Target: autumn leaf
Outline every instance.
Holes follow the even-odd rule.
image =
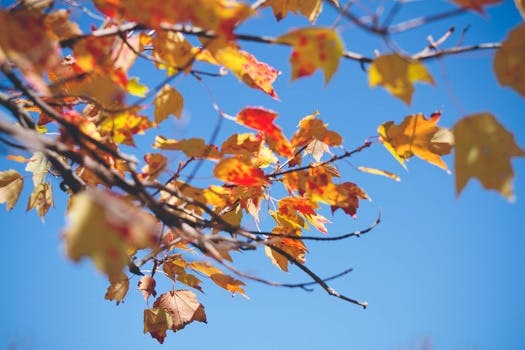
[[[183,105],[183,98],[181,94],[175,89],[166,83],[156,96],[154,100],[155,109],[154,116],[155,121],[157,124],[160,123],[167,118],[171,114],[180,119],[182,113]]]
[[[369,68],[369,83],[371,87],[375,87],[380,84],[393,95],[404,101],[407,105],[411,104],[412,97],[414,90],[413,82],[426,82],[434,85],[434,80],[423,64],[415,60],[395,54],[388,54],[376,58],[371,64]]]
[[[43,221],[50,207],[54,207],[54,203],[53,198],[51,184],[43,182],[37,185],[36,185],[29,199],[28,204],[26,210],[28,211],[34,208]]]
[[[275,99],[279,99],[275,91],[274,92],[273,84],[280,73],[274,68],[263,62],[258,61],[257,58],[248,52],[239,49],[234,45],[228,45],[226,46],[220,46],[215,49],[211,49],[213,56],[217,61],[219,63],[231,71],[232,71],[235,76],[247,85],[252,88],[258,89],[266,93]]]
[[[148,275],[146,275],[141,277],[138,283],[138,288],[142,294],[146,302],[147,302],[150,296],[156,297],[157,293],[155,289],[156,283],[156,282],[154,278]]]
[[[365,167],[360,165],[357,169],[362,172],[368,173],[370,174],[384,176],[392,179],[396,181],[400,181],[400,180],[399,176],[393,173],[383,170],[375,168]]]
[[[243,286],[245,285],[243,282],[223,273],[214,273],[209,276],[215,284],[229,291],[234,295],[237,293],[242,295],[246,297],[246,295]]]
[[[320,198],[331,206],[332,213],[339,209],[341,209],[348,215],[354,218],[356,217],[356,213],[359,206],[359,199],[370,200],[368,194],[355,184],[351,182],[345,182],[332,186],[328,186],[326,192]]]
[[[64,9],[60,9],[49,14],[44,18],[45,24],[56,37],[59,40],[64,40],[83,34],[79,27],[77,23],[70,21],[69,18],[70,12]]]
[[[60,64],[60,50],[58,42],[48,29],[45,22],[43,14],[37,10],[23,8],[16,11],[5,11],[0,8],[0,23],[2,23],[2,29],[0,32],[0,65],[7,59],[12,61],[20,70],[29,83],[39,91],[43,93],[49,93],[48,87],[42,76],[43,73],[54,68]]]
[[[506,39],[502,42],[501,46],[496,52],[493,63],[496,76],[500,84],[504,86],[509,86],[519,93],[520,95],[525,96],[525,68],[523,63],[525,60],[525,23],[522,24],[513,29]]]
[[[133,136],[137,134],[143,134],[148,129],[155,125],[145,116],[139,115],[133,110],[127,110],[127,111],[113,115],[108,116],[99,124],[99,130],[102,135],[110,137],[115,143],[133,146],[135,145]]]
[[[269,183],[263,171],[249,163],[250,162],[237,158],[225,158],[218,163],[214,169],[214,173],[217,179],[230,183],[242,186],[261,186],[266,185]]]
[[[314,141],[319,141],[329,146],[338,146],[342,144],[343,139],[338,133],[327,129],[327,125],[317,118],[319,112],[314,112],[313,114],[305,116],[298,124],[298,129],[291,139],[291,142],[294,147],[299,148],[307,145]]]
[[[155,142],[153,145],[154,148],[165,150],[179,150],[183,152],[186,156],[201,159],[216,159],[220,158],[220,156],[217,147],[213,145],[207,145],[203,139],[199,138],[195,138],[185,139],[179,140],[167,139],[163,136],[159,135],[155,137]]]
[[[41,152],[35,152],[30,159],[25,168],[25,170],[32,173],[32,177],[34,186],[38,186],[39,184],[43,183],[46,175],[49,170],[50,170],[51,166],[44,154]]]
[[[229,137],[221,146],[221,154],[232,154],[242,156],[256,156],[259,152],[261,147],[262,139],[261,135],[255,135],[252,133],[245,133],[241,134],[234,134]]]
[[[512,134],[503,127],[491,113],[481,113],[464,117],[456,123],[453,130],[456,141],[455,167],[456,177],[456,192],[458,196],[471,178],[477,178],[486,189],[494,189],[511,201],[514,199],[512,184],[514,174],[511,163],[511,157],[525,157],[525,151],[517,145]]]
[[[289,12],[293,12],[295,14],[299,13],[303,15],[308,18],[311,23],[314,24],[322,10],[322,0],[270,0],[265,2],[263,7],[272,7],[273,12],[277,20],[279,21],[285,17]],[[336,5],[338,5],[338,0],[329,0]]]
[[[23,178],[16,170],[10,169],[6,171],[0,171],[0,203],[6,203],[7,210],[11,210],[17,202],[23,187]]]
[[[191,21],[195,26],[214,31],[228,39],[233,39],[233,30],[237,24],[241,22],[249,16],[252,11],[248,5],[229,0],[218,0],[214,1],[202,0],[168,0],[159,2],[132,0],[128,1],[122,0],[95,0],[94,3],[99,10],[110,17],[127,19],[127,20],[140,23],[155,28],[160,28],[164,24],[184,23],[183,22]]]
[[[145,97],[149,89],[146,85],[140,84],[139,80],[140,79],[135,77],[127,80],[126,91],[132,95],[140,97]]]
[[[271,259],[272,263],[282,270],[288,273],[288,267],[289,259],[270,247],[273,246],[288,254],[299,263],[304,263],[306,260],[305,255],[308,251],[302,240],[289,238],[284,237],[272,236],[268,241],[269,245],[265,246],[266,255]],[[271,233],[278,235],[291,235],[293,231],[279,226],[273,229]]]
[[[328,28],[304,28],[295,30],[277,38],[277,42],[291,45],[293,48],[292,54],[290,58],[290,62],[292,66],[292,80],[302,77],[312,75],[318,69],[322,69],[325,76],[325,83],[328,83],[338,67],[340,58],[342,57],[344,51],[344,47],[339,35],[335,30]]]
[[[525,0],[515,0],[515,3],[516,7],[520,13],[523,19],[524,18],[525,20]]]
[[[277,113],[260,107],[247,107],[238,113],[236,118],[236,122],[259,131],[264,135],[265,140],[272,150],[285,157],[289,157],[293,154],[290,142],[286,138],[279,127],[273,122],[277,117]]]
[[[117,305],[124,300],[129,288],[129,280],[125,273],[121,273],[115,276],[110,276],[110,285],[107,290],[105,295],[105,299],[115,301]]]
[[[494,5],[502,2],[502,0],[453,0],[457,5],[463,8],[466,8],[471,9],[481,14],[485,14],[484,7],[490,5]]]
[[[183,328],[188,324],[195,321],[207,323],[204,307],[198,301],[195,294],[188,290],[175,290],[160,295],[154,303],[152,309],[145,310],[144,315],[144,333],[150,332],[153,338],[157,339],[161,343],[163,343],[167,330],[171,330],[175,332]]]
[[[454,139],[452,133],[448,129],[437,126],[440,117],[440,113],[435,113],[428,119],[421,114],[415,114],[406,117],[400,125],[396,125],[391,121],[381,124],[378,129],[380,140],[390,153],[406,168],[405,161],[415,155],[424,160],[445,170],[449,170],[446,164],[440,157],[450,153],[454,143]]]
[[[320,207],[314,201],[308,198],[292,197],[284,197],[278,201],[278,208],[279,218],[278,222],[281,226],[286,227],[290,224],[292,228],[296,229],[304,227],[304,221],[299,218],[298,213],[307,220],[322,233],[326,233],[328,232],[324,224],[330,222],[325,217],[316,213],[316,210]]]
[[[118,197],[102,190],[87,190],[75,195],[72,200],[68,213],[69,223],[64,233],[64,237],[67,255],[74,261],[79,261],[82,257],[87,256],[91,258],[96,267],[110,278],[116,278],[128,264],[129,260],[128,252],[133,249],[142,249],[153,246],[157,243],[158,226],[156,220],[152,217]]]
[[[157,31],[152,42],[153,46],[153,57],[157,60],[156,63],[157,67],[167,70],[168,75],[172,75],[185,66],[187,72],[191,70],[191,62],[195,59],[195,54],[192,50],[192,46],[181,33],[168,31]]]
[[[143,180],[151,181],[157,178],[160,174],[166,167],[167,163],[167,159],[164,155],[157,153],[147,153],[144,157],[146,164],[142,169],[140,176]]]

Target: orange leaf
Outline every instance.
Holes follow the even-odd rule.
[[[332,213],[334,213],[337,209],[341,209],[347,214],[355,218],[357,209],[359,206],[359,199],[370,199],[368,195],[360,188],[356,184],[349,182],[346,182],[330,187],[330,191],[325,194],[325,199],[331,206]]]
[[[206,145],[204,140],[200,138],[194,138],[179,140],[167,139],[161,135],[155,137],[155,142],[153,145],[154,148],[165,150],[179,150],[184,152],[186,156],[191,157],[202,159],[216,159],[220,158],[220,156],[217,147],[213,145]]]
[[[327,129],[327,124],[323,123],[320,119],[317,119],[318,111],[312,114],[304,117],[298,124],[298,131],[294,135],[291,140],[292,145],[297,148],[305,146],[316,140],[321,142],[329,146],[337,146],[342,144],[343,139],[338,133]]]
[[[343,44],[338,33],[334,30],[330,28],[304,28],[295,30],[277,38],[278,42],[292,45],[293,49],[290,61],[292,68],[292,80],[302,77],[311,75],[319,68],[324,71],[325,79],[325,83],[328,83],[332,76],[338,68],[340,58],[342,57],[344,50]]]
[[[261,132],[264,136],[266,141],[271,149],[283,156],[288,157],[293,155],[290,143],[283,134],[282,131],[274,122],[277,116],[277,113],[260,107],[247,107],[238,113],[236,120],[239,124],[252,128]]]
[[[260,169],[252,165],[247,161],[236,158],[227,158],[220,161],[216,166],[214,170],[214,173],[217,178],[228,183],[243,186],[263,186],[268,184],[269,182],[265,176],[264,172]]]
[[[231,154],[243,156],[256,156],[259,152],[261,147],[262,139],[260,135],[255,135],[251,133],[246,133],[242,134],[234,134],[229,137],[221,146],[221,154]]]
[[[217,285],[231,292],[233,294],[238,293],[246,297],[245,292],[242,286],[246,285],[243,282],[223,273],[214,273],[209,276]]]
[[[110,284],[105,295],[105,300],[112,300],[116,301],[117,306],[121,302],[122,302],[126,295],[128,291],[129,287],[129,280],[125,273],[121,273],[114,276],[110,276]]]
[[[314,24],[322,10],[322,0],[270,0],[265,2],[263,7],[267,7],[271,6],[274,14],[278,21],[284,18],[289,13],[287,12],[299,13],[307,17],[312,24]],[[336,5],[338,5],[338,0],[329,0]]]
[[[305,256],[307,249],[303,242],[301,240],[288,238],[284,238],[273,236],[268,240],[270,245],[274,246],[288,254],[298,262],[303,263],[306,261]],[[272,263],[284,271],[288,272],[288,258],[274,250],[270,247],[266,245],[265,249],[266,255],[271,259]],[[271,232],[275,234],[293,234],[292,230],[281,227],[276,227]]]
[[[167,158],[161,154],[155,153],[149,153],[144,156],[144,160],[148,163],[142,168],[142,173],[138,175],[143,179],[150,181],[156,179],[165,168],[167,164]]]
[[[171,113],[179,119],[181,115],[183,107],[183,98],[181,94],[175,89],[169,85],[166,84],[159,92],[156,96],[154,100],[155,109],[154,116],[155,122],[159,123],[166,119]]]
[[[484,7],[490,5],[494,5],[502,2],[502,0],[453,0],[453,3],[454,2],[461,7],[466,8],[472,9],[481,14],[484,14]]]
[[[440,113],[434,113],[428,120],[421,114],[416,114],[406,117],[400,125],[396,125],[391,121],[381,124],[378,129],[380,140],[390,153],[405,167],[405,160],[410,158],[415,155],[424,160],[445,170],[449,169],[440,156],[450,153],[454,142],[452,133],[448,129],[436,126],[440,118]]]

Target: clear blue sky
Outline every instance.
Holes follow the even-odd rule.
[[[4,281],[0,293],[0,349],[231,349],[420,349],[425,342],[435,349],[525,349],[525,264],[523,228],[525,209],[525,160],[514,160],[516,203],[510,204],[496,193],[483,190],[477,181],[471,181],[458,199],[454,192],[454,176],[417,159],[410,160],[407,173],[378,143],[370,150],[338,165],[345,179],[359,184],[372,196],[373,202],[362,202],[357,220],[337,214],[329,226],[330,235],[334,235],[367,227],[381,209],[383,221],[374,231],[358,239],[309,245],[308,265],[322,276],[328,276],[350,267],[355,271],[332,284],[341,292],[371,304],[366,310],[328,296],[318,288],[312,293],[268,287],[251,282],[247,288],[248,300],[228,293],[208,283],[199,298],[206,308],[209,324],[192,324],[177,334],[169,333],[163,347],[142,330],[142,311],[146,306],[133,279],[126,302],[118,306],[103,299],[108,282],[88,261],[73,265],[65,256],[60,236],[64,222],[65,204],[59,189],[55,186],[56,204],[42,224],[35,212],[24,212],[31,182],[27,177],[25,190],[16,208],[9,213],[0,207],[0,228],[3,248],[0,257]],[[487,111],[494,113],[506,128],[513,131],[519,144],[525,148],[525,100],[512,90],[499,87],[492,71],[493,52],[477,52],[430,62],[428,66],[436,81],[436,86],[418,85],[410,108],[381,89],[369,89],[366,75],[355,62],[342,61],[339,70],[325,89],[322,74],[290,83],[289,48],[242,43],[244,48],[283,72],[274,86],[282,101],[277,102],[260,92],[248,88],[231,76],[205,80],[221,108],[232,115],[244,107],[261,105],[279,112],[278,122],[289,136],[302,116],[317,110],[332,129],[340,132],[348,149],[360,145],[366,137],[375,136],[377,126],[387,120],[401,121],[404,116],[417,112],[430,113],[440,108],[443,113],[441,124],[450,127],[463,115]],[[423,48],[427,34],[438,38],[453,24],[457,33],[446,43],[451,46],[458,40],[462,29],[470,25],[463,44],[498,41],[522,20],[511,1],[507,0],[503,5],[489,9],[484,17],[472,13],[444,20],[396,38],[411,53]],[[216,117],[204,87],[188,77],[175,82],[186,100],[183,122],[166,121],[161,132],[168,137],[210,136]],[[290,274],[279,272],[261,252],[238,254],[233,258],[248,272],[280,281],[303,281],[307,278],[294,268]],[[275,35],[305,24],[304,19],[292,17],[276,25],[270,10],[264,10],[259,17],[242,26],[239,32]],[[342,20],[341,31],[348,49],[372,56],[375,48],[386,53],[385,45]],[[395,21],[452,7],[445,1],[416,1],[405,6]],[[382,168],[400,174],[401,182],[359,173],[353,168],[360,165]],[[4,159],[9,152],[0,144],[0,170],[21,166]],[[242,128],[226,120],[220,139]],[[328,25],[333,23],[335,13],[327,8],[318,23]],[[163,73],[141,80],[150,83],[162,80]],[[150,145],[151,137],[145,136],[139,145]],[[452,167],[454,157],[448,156],[445,161]],[[263,225],[269,227],[271,222],[263,216]],[[141,75],[140,64],[133,74]],[[164,291],[169,288],[169,282],[163,282]]]

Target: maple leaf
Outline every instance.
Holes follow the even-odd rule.
[[[218,48],[214,49],[210,48],[216,61],[233,72],[236,77],[250,87],[258,89],[266,93],[275,99],[279,99],[273,87],[274,82],[280,73],[274,68],[263,62],[258,61],[255,56],[245,51],[239,49],[233,45],[218,45]]]
[[[383,86],[393,95],[399,98],[410,106],[414,89],[413,83],[419,81],[434,84],[434,80],[423,64],[415,60],[395,54],[388,54],[376,58],[371,64],[369,68],[369,83],[372,88],[378,85]]]
[[[224,158],[215,166],[214,173],[216,178],[226,182],[242,186],[260,186],[267,185],[269,182],[263,171],[251,164],[245,160],[237,158]]]
[[[159,135],[155,137],[155,142],[153,145],[154,148],[165,150],[178,150],[183,151],[186,156],[201,159],[216,159],[220,158],[220,156],[217,147],[213,145],[207,145],[203,139],[199,138],[194,138],[179,140],[167,139],[163,136]]]
[[[238,113],[236,118],[236,122],[259,131],[264,135],[265,140],[272,150],[285,157],[289,157],[293,155],[290,143],[283,134],[282,131],[274,122],[277,117],[277,113],[260,107],[247,107]]]
[[[60,9],[49,14],[45,16],[44,20],[47,28],[56,36],[57,40],[64,40],[83,34],[79,27],[77,23],[70,21],[69,18],[70,12],[64,9]]]
[[[291,140],[292,145],[297,148],[300,148],[309,144],[313,141],[319,141],[329,146],[337,146],[342,144],[343,140],[341,136],[336,132],[327,129],[327,125],[317,118],[319,112],[314,112],[313,114],[305,116],[298,124],[298,129]]]
[[[155,109],[154,116],[155,122],[159,123],[166,119],[171,113],[179,119],[181,115],[183,107],[183,98],[181,94],[175,89],[169,85],[166,84],[159,92],[156,96],[154,100]]]
[[[138,283],[138,288],[141,292],[146,302],[147,302],[151,294],[154,298],[157,294],[155,290],[156,282],[154,278],[148,275],[146,275],[141,277]]]
[[[259,152],[261,147],[262,139],[261,135],[255,135],[251,133],[245,133],[241,134],[234,134],[229,137],[221,146],[221,154],[232,154],[242,156],[256,156]]]
[[[496,52],[493,63],[496,76],[500,84],[504,86],[509,86],[519,93],[520,95],[525,96],[525,68],[523,64],[525,60],[525,40],[523,39],[525,36],[525,22],[512,30],[506,39],[502,42],[501,46]]]
[[[138,175],[143,179],[150,181],[156,179],[165,168],[167,164],[167,158],[161,154],[157,153],[147,153],[144,157],[146,164],[142,169],[142,173]]]
[[[127,110],[127,111],[113,115],[108,116],[99,124],[99,130],[102,135],[107,135],[116,143],[120,143],[132,146],[134,146],[133,136],[137,134],[142,134],[146,130],[154,126],[154,125],[147,117],[136,114],[136,112],[132,110]]]
[[[6,171],[0,171],[0,203],[6,203],[7,210],[10,210],[14,207],[18,200],[23,187],[23,178],[16,170],[10,169]]]
[[[171,330],[175,332],[183,328],[188,324],[194,321],[207,323],[204,308],[198,301],[195,294],[188,290],[175,290],[160,295],[154,303],[152,309],[146,309],[144,313],[144,333],[149,332],[153,338],[157,339],[161,343],[163,343],[167,330]]]
[[[448,129],[436,126],[440,118],[440,113],[435,113],[428,120],[421,114],[415,114],[406,117],[400,125],[396,125],[391,121],[381,124],[378,129],[380,140],[390,153],[406,168],[405,161],[415,155],[424,160],[445,170],[448,170],[446,163],[440,157],[450,153],[454,142],[452,133]]]
[[[289,12],[300,13],[309,19],[312,24],[314,24],[322,10],[322,0],[270,0],[265,2],[263,7],[272,7],[273,12],[277,20],[279,21],[285,17]],[[338,0],[329,0],[336,5],[338,5]]]
[[[356,213],[359,206],[359,199],[369,200],[370,198],[366,192],[365,192],[355,184],[350,182],[346,182],[332,186],[328,186],[326,193],[323,195],[322,199],[328,203],[331,207],[332,213],[334,213],[337,209],[341,209],[348,215],[354,218],[356,217]]]
[[[20,70],[29,83],[39,91],[43,93],[49,93],[48,87],[42,76],[43,73],[59,65],[60,61],[60,50],[58,42],[48,29],[41,11],[32,9],[23,8],[15,11],[5,11],[0,8],[0,23],[2,23],[2,29],[0,32],[0,65],[6,60],[12,61]]]
[[[196,57],[192,49],[192,46],[181,33],[168,31],[157,31],[152,42],[153,46],[153,56],[156,60],[156,66],[162,69],[166,69],[169,76],[175,73],[180,69],[187,66],[186,72],[192,71],[190,62]]]
[[[238,293],[246,297],[246,295],[243,287],[245,284],[241,281],[230,276],[222,273],[211,273],[210,277],[214,283],[223,288],[231,292],[232,296]]]
[[[323,233],[327,233],[327,228],[323,225],[329,221],[325,217],[316,213],[316,210],[319,206],[315,202],[308,198],[290,197],[286,197],[279,200],[278,207],[279,218],[278,222],[281,226],[286,227],[290,225],[286,223],[292,223],[291,228],[299,228],[304,227],[304,221],[300,220],[297,214],[298,212],[311,223],[316,228]]]
[[[67,254],[73,261],[78,261],[85,256],[90,257],[97,268],[107,274],[109,278],[117,278],[128,264],[129,260],[128,251],[135,249],[143,249],[147,247],[153,247],[157,241],[158,226],[156,221],[152,216],[141,211],[137,208],[108,192],[100,190],[87,190],[73,196],[68,213],[69,224],[64,233]]]
[[[105,300],[111,300],[116,301],[116,304],[119,305],[119,303],[123,301],[128,291],[129,287],[129,280],[125,273],[121,273],[114,276],[110,276],[110,285],[107,290],[105,296]]]
[[[325,77],[325,83],[328,83],[338,67],[340,59],[344,52],[344,47],[339,35],[336,31],[330,28],[302,28],[290,32],[277,38],[277,42],[292,45],[293,49],[290,60],[292,67],[292,80],[302,77],[311,75],[319,68],[323,70]]]
[[[250,8],[247,4],[239,3],[229,0],[218,0],[214,1],[204,0],[168,0],[160,2],[149,0],[95,0],[94,4],[101,12],[111,17],[120,18],[124,18],[130,21],[137,22],[155,28],[160,28],[165,24],[170,24],[186,22],[190,21],[196,26],[209,30],[211,30],[228,39],[233,39],[233,30],[237,24],[246,19],[252,12]]]
[[[302,263],[306,262],[305,255],[308,251],[302,240],[284,237],[272,236],[268,241],[268,243],[277,248],[282,250],[294,258],[297,262]],[[266,254],[274,264],[282,270],[288,273],[288,265],[289,261],[288,258],[274,250],[269,246],[265,246],[265,250]],[[272,230],[272,234],[285,234],[290,235],[292,230],[278,226]]]
[[[29,199],[28,204],[26,210],[28,211],[32,209],[36,210],[38,215],[41,217],[42,221],[44,220],[46,214],[50,208],[50,207],[54,207],[54,203],[53,198],[51,184],[43,182],[36,185]]]
[[[481,113],[464,117],[456,123],[453,130],[456,141],[455,163],[456,181],[456,192],[458,196],[471,178],[477,178],[486,189],[492,189],[496,190],[508,199],[512,201],[514,197],[513,193],[512,182],[514,175],[511,163],[511,157],[525,157],[525,151],[517,145],[512,134],[503,127],[491,113]]]
[[[494,5],[502,2],[502,0],[454,0],[452,1],[462,8],[466,8],[471,9],[481,14],[485,14],[484,7],[490,5]]]

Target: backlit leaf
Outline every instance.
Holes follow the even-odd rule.
[[[120,144],[120,143],[132,146],[134,145],[133,135],[142,134],[154,125],[147,117],[136,114],[137,113],[129,109],[128,111],[109,116],[103,120],[99,127],[101,134],[109,136],[114,142]]]
[[[264,135],[265,140],[272,150],[285,157],[289,157],[292,156],[292,151],[290,143],[283,134],[282,131],[274,122],[277,117],[277,113],[260,107],[247,107],[238,113],[236,119],[237,123],[241,124],[259,131]]]
[[[378,129],[380,140],[390,153],[405,167],[405,161],[415,155],[424,160],[445,170],[448,170],[446,163],[440,157],[450,153],[454,143],[454,139],[452,133],[448,129],[437,126],[440,117],[440,113],[435,113],[428,119],[421,114],[415,114],[406,117],[400,125],[396,125],[391,121],[381,124]]]
[[[214,273],[209,276],[213,281],[215,283],[219,286],[229,291],[234,295],[236,293],[246,296],[243,286],[245,285],[243,282],[232,277],[221,273]]]
[[[77,23],[70,21],[69,18],[70,12],[64,9],[60,9],[51,13],[46,16],[44,20],[47,27],[51,30],[58,40],[65,40],[78,35],[83,34],[79,27]]]
[[[397,54],[388,54],[376,58],[371,64],[369,68],[369,83],[371,87],[375,87],[380,84],[393,95],[404,101],[407,105],[411,104],[412,97],[414,90],[414,82],[426,82],[434,85],[434,80],[423,64],[419,62],[406,57],[401,56]]]
[[[27,207],[27,211],[34,209],[36,210],[38,215],[44,220],[46,214],[50,208],[50,207],[54,207],[54,203],[53,198],[51,184],[43,182],[37,185],[36,185],[29,199]]]
[[[34,185],[34,187],[44,182],[45,177],[51,166],[44,154],[41,152],[35,152],[30,159],[25,168],[25,170],[32,173],[32,177]]]
[[[2,23],[2,30],[0,30],[0,65],[5,58],[12,61],[20,70],[31,85],[41,92],[47,93],[48,89],[47,85],[43,79],[42,74],[47,71],[59,65],[60,61],[60,52],[58,42],[52,34],[47,29],[42,13],[37,10],[32,10],[23,8],[15,11],[5,11],[0,8],[0,23]]]
[[[129,280],[126,274],[122,273],[115,276],[110,276],[110,285],[107,290],[105,295],[105,299],[115,301],[117,305],[124,300],[129,288]]]
[[[360,165],[357,169],[360,171],[371,174],[383,176],[390,178],[396,181],[400,181],[400,180],[399,176],[393,173],[379,169],[361,166]]]
[[[100,190],[90,190],[74,195],[68,213],[69,224],[65,231],[64,236],[67,254],[73,261],[78,261],[85,256],[90,257],[97,268],[107,274],[109,278],[117,278],[129,261],[128,252],[133,249],[143,249],[147,247],[153,247],[156,243],[159,228],[156,221],[151,215],[147,214],[116,196]]]
[[[299,148],[307,145],[316,140],[321,142],[329,146],[338,146],[342,144],[343,139],[338,133],[327,129],[327,125],[317,118],[318,113],[314,112],[313,114],[305,116],[298,124],[298,129],[291,139],[291,142],[294,147]]]
[[[146,85],[140,84],[139,80],[140,79],[135,77],[135,78],[128,79],[126,89],[126,91],[132,95],[140,97],[145,97],[149,89]]]
[[[509,200],[513,200],[514,196],[512,185],[514,174],[511,163],[511,157],[525,157],[525,151],[517,145],[512,134],[503,127],[491,113],[481,113],[465,117],[456,123],[453,130],[456,141],[455,163],[456,181],[456,194],[460,194],[463,189],[471,178],[477,178],[486,189],[494,189],[504,196]]]
[[[0,171],[0,203],[6,203],[7,210],[11,210],[17,202],[23,186],[23,177],[15,170],[11,169],[6,171]]]
[[[170,329],[175,332],[183,328],[188,324],[194,321],[207,323],[204,308],[198,301],[195,294],[188,290],[175,290],[160,295],[154,303],[152,309],[145,310],[144,317],[144,333],[151,332],[149,333],[162,344],[166,335],[166,331]]]
[[[201,159],[206,158],[212,159],[216,159],[220,158],[220,156],[217,147],[213,145],[207,145],[203,139],[199,138],[194,138],[178,140],[168,139],[160,135],[155,137],[155,142],[153,145],[154,148],[165,150],[178,150],[182,151],[189,157],[193,157]]]
[[[191,70],[191,63],[195,55],[192,51],[192,46],[181,33],[168,31],[157,31],[152,43],[153,45],[153,57],[159,61],[163,62],[162,64],[157,62],[156,63],[159,68],[167,69],[169,76],[175,73],[185,66],[187,71]]]
[[[141,277],[138,283],[138,288],[141,292],[146,302],[147,302],[150,296],[151,296],[155,297],[157,294],[155,290],[156,282],[154,278],[148,275],[146,275]]]
[[[325,83],[328,83],[338,67],[340,58],[342,57],[344,51],[344,47],[339,35],[335,30],[328,28],[305,28],[294,30],[277,38],[278,42],[284,43],[292,45],[293,49],[290,61],[292,68],[292,80],[302,77],[312,75],[318,69],[322,69],[325,76]]]
[[[523,23],[515,28],[502,43],[500,48],[496,52],[493,63],[495,72],[499,82],[501,85],[511,87],[521,95],[525,97],[525,67],[523,63],[525,60],[525,23]]]
[[[515,0],[515,4],[523,19],[524,18],[525,20],[525,0]]]
[[[301,240],[283,237],[273,236],[267,241],[273,246],[274,246],[288,254],[298,262],[303,263],[306,261],[305,256],[308,250]],[[289,261],[288,258],[274,250],[270,247],[266,245],[265,250],[266,254],[274,264],[282,270],[288,272],[288,265]],[[280,227],[276,227],[271,232],[275,234],[285,234],[289,235],[293,234],[293,231]]]
[[[169,85],[166,84],[159,92],[156,96],[154,100],[155,109],[154,116],[155,122],[158,123],[162,122],[164,120],[171,114],[180,119],[183,107],[183,98],[181,94],[175,89]]]
[[[144,160],[146,161],[146,165],[142,169],[140,176],[147,181],[151,181],[157,178],[160,174],[165,168],[167,164],[167,158],[161,154],[155,153],[149,153],[144,156]]]
[[[216,166],[214,170],[214,173],[217,178],[228,183],[244,186],[262,186],[269,183],[262,170],[254,166],[247,161],[236,158],[227,158],[220,161]]]
[[[322,0],[270,0],[264,3],[264,7],[272,7],[273,12],[277,20],[281,20],[290,12],[297,14],[299,13],[307,17],[312,24],[315,22],[322,10]],[[338,5],[338,0],[331,0],[332,3]]]
[[[484,7],[490,5],[494,5],[502,2],[502,0],[452,0],[459,6],[465,8],[471,9],[481,14],[485,14]]]

